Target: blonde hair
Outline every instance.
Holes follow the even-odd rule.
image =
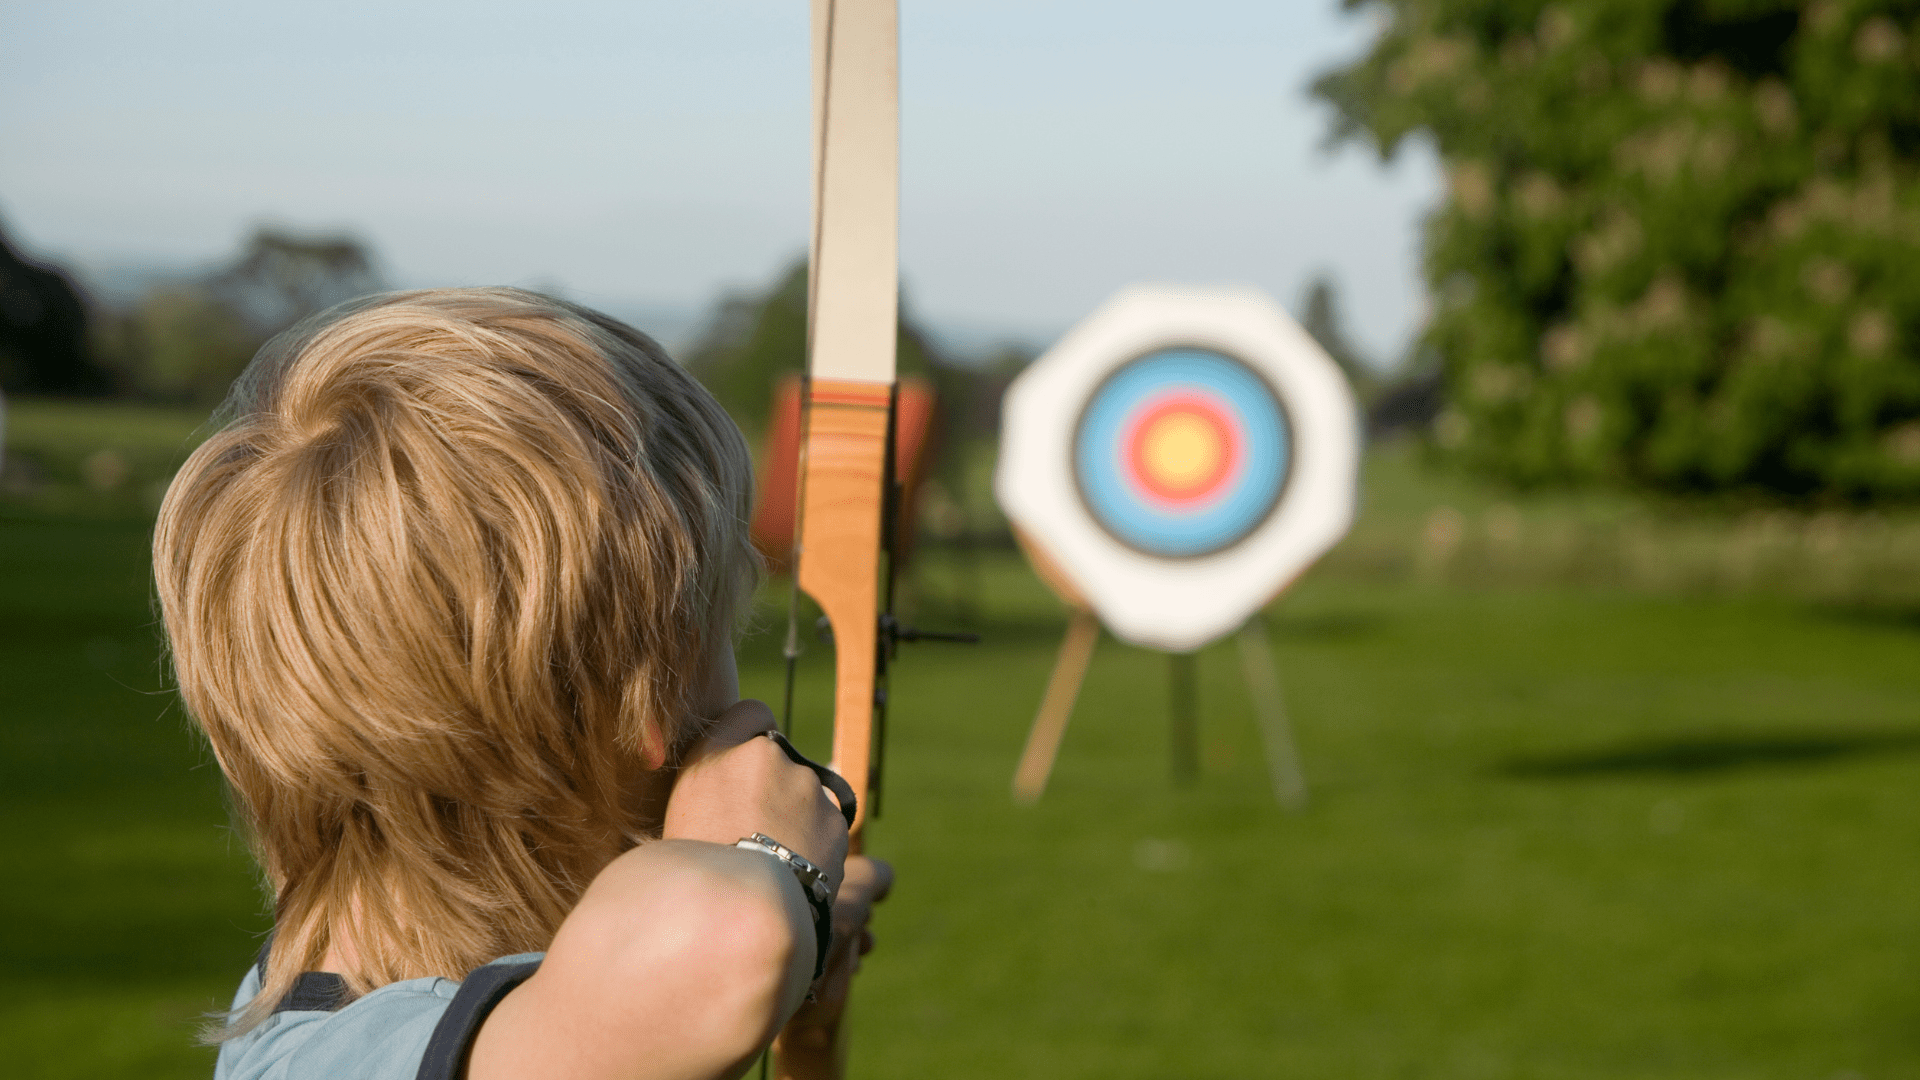
[[[670,760],[698,730],[688,697],[756,572],[746,532],[751,496],[750,460],[742,436],[713,398],[645,336],[597,313],[519,289],[397,293],[341,307],[267,345],[241,378],[223,411],[228,425],[195,452],[169,487],[154,538],[155,575],[179,690],[218,758],[274,896],[276,932],[262,990],[220,1035],[227,1038],[255,1026],[349,925],[360,965],[347,976],[351,993],[426,974],[457,977],[498,956],[544,948],[591,878],[621,851],[643,840],[620,783],[645,758]]]

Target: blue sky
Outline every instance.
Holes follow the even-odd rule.
[[[518,283],[556,286],[589,303],[699,308],[724,288],[757,285],[805,246],[807,203],[807,41],[805,0],[639,0],[534,4],[68,0],[0,7],[0,218],[34,252],[101,265],[192,262],[224,256],[255,221],[354,231],[375,244],[396,284]],[[1372,24],[1326,0],[1186,0],[1182,3],[902,0],[903,270],[913,304],[938,325],[1047,338],[1131,280],[1252,282],[1292,305],[1315,272],[1337,276],[1353,335],[1378,358],[1394,359],[1420,321],[1419,221],[1440,188],[1432,154],[1416,145],[1386,170],[1363,147],[1325,153],[1326,110],[1303,92],[1313,75],[1363,50]]]

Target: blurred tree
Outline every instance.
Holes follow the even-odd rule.
[[[732,294],[722,299],[708,325],[686,357],[687,366],[708,387],[746,432],[755,433],[765,430],[775,382],[782,374],[803,372],[806,368],[807,268],[804,258],[793,263],[767,292]],[[930,376],[934,365],[934,350],[927,336],[903,308],[900,320],[897,360],[900,375]]]
[[[1384,28],[1368,54],[1315,84],[1341,116],[1335,137],[1368,137],[1385,157],[1416,131],[1433,139],[1448,171],[1449,195],[1430,221],[1425,268],[1436,309],[1425,339],[1444,359],[1448,406],[1433,426],[1436,447],[1456,459],[1521,482],[1617,479],[1678,491],[1756,489],[1797,496],[1914,496],[1920,492],[1920,263],[1920,56],[1914,0],[1373,0]]]
[[[1391,381],[1377,387],[1367,407],[1367,432],[1370,439],[1384,439],[1406,434],[1430,434],[1432,426],[1444,407],[1444,370],[1430,348],[1416,352],[1401,368]]]
[[[903,303],[898,340],[898,368],[901,376],[922,378],[933,385],[938,407],[921,493],[923,506],[917,521],[924,540],[957,545],[970,552],[979,539],[1000,540],[1005,527],[993,510],[980,448],[990,446],[998,429],[1000,400],[1006,386],[1034,353],[1011,344],[976,362],[958,363],[944,354]],[[802,259],[789,266],[766,292],[728,295],[717,306],[704,332],[686,354],[686,365],[711,390],[757,446],[767,425],[775,382],[783,375],[805,371],[807,267]]]
[[[268,229],[257,230],[234,261],[196,280],[152,286],[133,309],[102,320],[99,336],[102,352],[113,368],[123,393],[148,400],[209,406],[219,403],[231,382],[266,340],[300,320],[342,301],[385,288],[369,252],[357,239],[341,236],[303,237]]]
[[[236,313],[257,332],[269,336],[293,325],[297,321],[341,302],[386,289],[369,250],[354,237],[342,235],[304,236],[262,227],[252,235],[237,260],[208,278],[206,290]]]
[[[94,361],[88,337],[88,312],[81,295],[64,272],[26,260],[0,231],[0,386],[10,393],[87,395],[103,393],[109,388],[106,372]]]
[[[222,400],[230,384],[269,335],[253,329],[242,316],[203,285],[192,282],[151,287],[133,310],[104,320],[101,334],[102,350],[114,367],[122,394],[142,400],[210,407]]]
[[[1305,291],[1300,322],[1302,326],[1339,366],[1346,376],[1356,395],[1363,403],[1371,400],[1378,385],[1377,376],[1345,334],[1336,285],[1328,275],[1321,274],[1314,277]]]

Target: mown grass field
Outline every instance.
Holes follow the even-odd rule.
[[[1044,802],[1015,808],[1007,785],[1065,619],[1010,551],[982,554],[971,575],[930,551],[915,581],[925,624],[945,625],[970,601],[980,647],[918,646],[897,666],[885,810],[870,845],[900,871],[857,1001],[853,1077],[1866,1078],[1920,1077],[1920,610],[1757,596],[1665,594],[1576,585],[1523,589],[1348,556],[1331,560],[1267,613],[1314,797],[1304,815],[1276,807],[1231,645],[1200,656],[1202,777],[1191,789],[1168,782],[1166,658],[1103,641]],[[0,904],[0,1029],[7,1077],[206,1077],[211,1053],[191,1045],[195,1021],[229,994],[266,924],[248,861],[227,827],[216,773],[161,687],[147,581],[145,500],[139,476],[56,499],[62,475],[85,476],[85,437],[35,436],[72,447],[42,492],[0,500],[0,809],[8,823]],[[1419,526],[1432,502],[1476,498],[1460,481],[1429,478],[1408,458],[1375,461],[1363,537]],[[766,627],[742,647],[745,689],[778,697],[779,596],[768,597]],[[823,739],[825,646],[805,658],[799,741]],[[152,438],[176,446],[192,423],[157,420]]]

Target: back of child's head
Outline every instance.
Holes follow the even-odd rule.
[[[689,696],[754,573],[746,535],[751,469],[742,436],[713,399],[644,335],[579,307],[515,289],[399,293],[343,306],[271,342],[241,376],[224,410],[226,426],[196,451],[169,487],[154,540],[156,578],[181,696],[211,742],[275,894],[276,936],[265,988],[232,1031],[255,1024],[350,923],[359,960],[353,990],[430,974],[456,977],[497,956],[543,947],[596,871],[642,836],[621,784],[636,762],[668,760],[698,731]]]

